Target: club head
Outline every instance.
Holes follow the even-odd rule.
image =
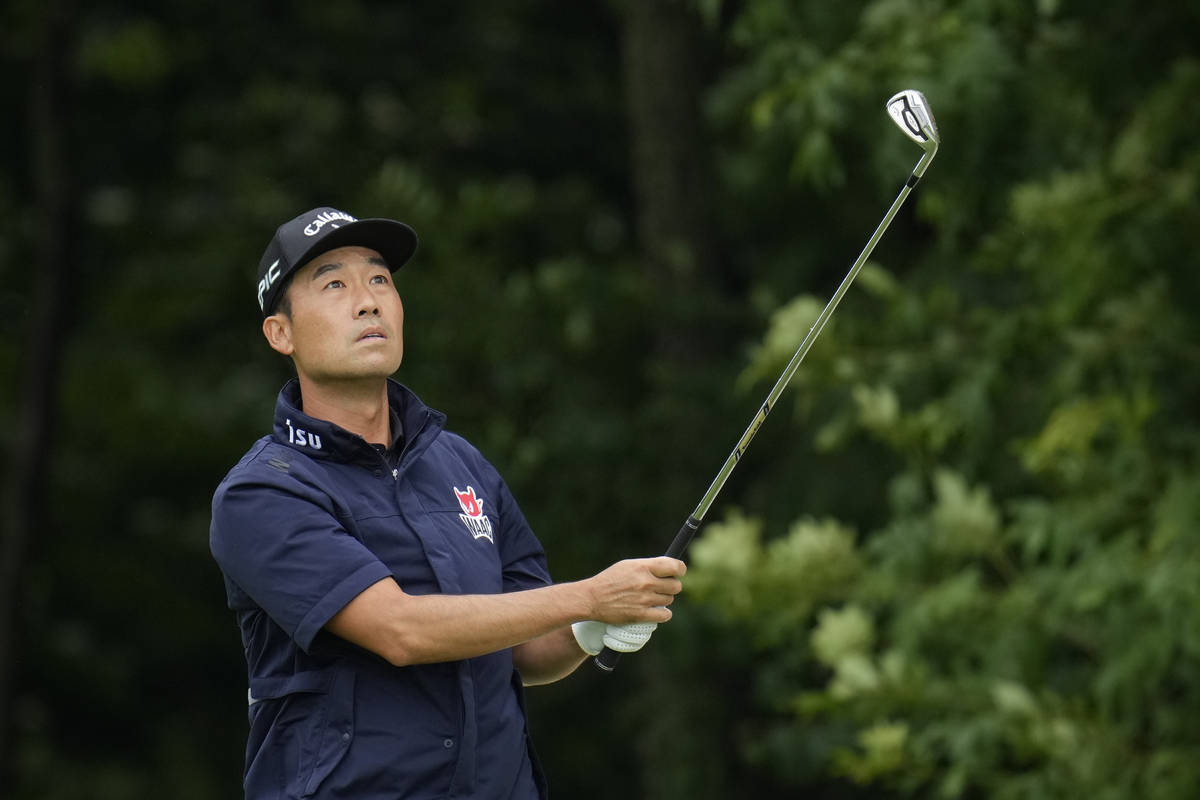
[[[886,104],[887,111],[896,123],[907,135],[927,152],[936,151],[940,139],[935,121],[925,96],[919,90],[904,90],[894,95]]]

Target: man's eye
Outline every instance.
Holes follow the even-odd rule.
[[[388,276],[381,274],[373,277],[372,281],[379,284],[388,284],[389,280]]]
[[[340,280],[333,280],[326,284],[326,288],[341,288],[345,284]]]

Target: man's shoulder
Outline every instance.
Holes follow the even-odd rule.
[[[300,476],[311,471],[310,458],[301,452],[277,441],[273,436],[267,435],[256,441],[222,479],[216,491],[218,496],[234,486],[246,484],[270,485],[291,484]]]
[[[441,429],[437,434],[424,454],[424,458],[450,462],[465,461],[474,465],[485,465],[491,468],[490,464],[479,448],[463,436],[448,429]]]
[[[466,453],[479,453],[478,449],[468,440],[463,436],[451,430],[444,428],[438,432],[436,437],[433,441],[434,446],[455,452]]]
[[[257,441],[225,476],[214,492],[211,505],[212,521],[210,534],[213,542],[241,531],[265,517],[277,517],[285,506],[291,514],[302,508],[333,510],[335,493],[326,472],[308,456],[268,436]]]

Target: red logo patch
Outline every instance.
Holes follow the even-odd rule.
[[[455,486],[454,491],[464,513],[472,517],[478,517],[482,515],[483,504],[483,500],[477,497],[474,488],[468,485],[466,492],[461,491]]]
[[[475,539],[486,538],[494,544],[493,531],[490,519],[483,514],[484,500],[476,495],[474,488],[469,485],[465,491],[461,491],[455,485],[453,489],[461,508],[464,513],[459,517]]]

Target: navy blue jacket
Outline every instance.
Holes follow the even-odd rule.
[[[322,629],[357,593],[390,576],[409,594],[489,594],[534,588],[550,583],[543,550],[498,472],[466,440],[444,429],[445,418],[398,383],[388,381],[390,409],[403,430],[403,450],[393,461],[356,434],[301,413],[297,382],[284,386],[277,401],[273,434],[260,439],[222,481],[213,498],[210,548],[224,575],[229,607],[236,612],[248,668],[250,711],[245,781],[247,800],[286,798],[510,798],[526,800],[545,796],[544,782],[528,741],[520,680],[508,650],[456,662],[399,667]]]

